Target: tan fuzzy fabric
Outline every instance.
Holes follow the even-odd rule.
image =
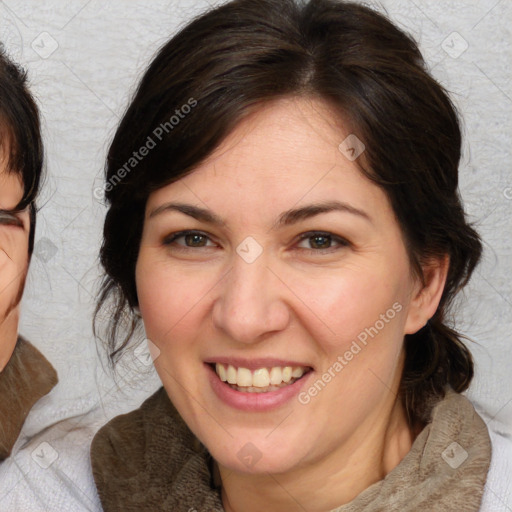
[[[219,491],[212,484],[210,457],[184,423],[166,395],[162,387],[136,411],[115,418],[100,430],[93,441],[91,451],[93,473],[101,501],[105,512],[160,511],[167,512],[223,512]],[[491,457],[491,446],[487,427],[468,400],[463,396],[448,389],[445,397],[433,409],[430,422],[417,437],[410,451],[397,467],[382,480],[369,487],[350,503],[337,508],[334,512],[472,512],[479,509]]]
[[[0,462],[9,456],[13,446],[17,439],[27,416],[34,404],[51,390],[58,382],[57,373],[45,357],[32,345],[27,341],[20,337],[11,358],[4,369],[0,374]]]
[[[487,426],[477,413],[468,399],[459,394],[449,390],[444,399],[435,406],[432,412],[431,421],[416,438],[411,449],[398,466],[382,480],[374,484],[364,491],[352,502],[338,508],[333,512],[475,512],[479,510],[491,458],[491,443]]]

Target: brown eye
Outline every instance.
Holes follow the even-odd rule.
[[[183,237],[185,241],[185,245],[189,246],[190,247],[201,247],[205,246],[207,242],[207,238],[203,235],[197,234],[190,234],[188,235],[184,235]]]
[[[165,239],[163,243],[167,246],[178,246],[181,248],[197,248],[210,247],[215,245],[211,240],[205,233],[192,231],[183,231],[172,234]]]
[[[309,249],[320,252],[323,250],[334,249],[349,245],[347,241],[337,236],[330,233],[318,232],[311,232],[301,235],[298,247],[305,249]]]
[[[332,241],[331,237],[323,235],[317,235],[309,238],[311,247],[317,249],[322,249],[329,248],[331,245]]]

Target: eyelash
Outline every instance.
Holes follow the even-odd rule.
[[[334,247],[329,247],[324,249],[302,248],[295,248],[302,251],[306,251],[310,254],[316,254],[314,255],[330,253],[349,246],[351,244],[346,240],[329,232],[321,231],[310,231],[301,234],[297,242],[296,243],[298,244],[305,240],[317,237],[324,237],[330,239],[332,243],[337,243],[338,245]],[[191,235],[197,235],[203,237],[205,237],[211,241],[211,237],[205,232],[193,230],[184,230],[170,235],[163,240],[163,246],[170,246],[179,239]],[[199,249],[204,249],[213,246],[202,246],[194,247],[177,245],[178,250],[185,250],[185,251],[196,248]]]
[[[317,237],[324,237],[330,239],[331,243],[337,243],[338,245],[334,247],[329,247],[325,249],[315,249],[299,248],[306,251],[312,254],[324,253],[331,253],[346,247],[350,246],[350,243],[342,237],[335,235],[329,232],[319,231],[312,231],[301,234],[299,238],[299,243],[305,240]]]
[[[163,241],[163,245],[168,246],[172,245],[175,241],[186,236],[192,235],[196,235],[204,237],[210,239],[209,235],[201,231],[191,230],[183,230],[185,231],[180,231],[172,234],[166,237]],[[183,246],[179,248],[185,250],[186,250],[195,248],[193,247]],[[196,247],[199,248],[204,248],[202,247]]]
[[[22,221],[16,216],[16,214],[10,211],[4,210],[0,210],[0,225],[2,225],[22,227],[23,225]]]

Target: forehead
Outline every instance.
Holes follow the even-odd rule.
[[[255,111],[241,121],[233,131],[197,170],[212,170],[218,162],[229,168],[236,167],[241,160],[245,168],[249,167],[253,170],[260,170],[260,174],[267,170],[272,177],[283,175],[277,170],[292,172],[297,166],[306,167],[313,163],[316,167],[340,162],[338,146],[342,139],[345,129],[329,110],[328,105],[320,100],[309,98],[297,98],[293,97],[280,99],[261,106]],[[349,167],[357,168],[347,160],[344,164]]]
[[[220,206],[229,215],[231,207],[235,208],[241,200],[244,205],[244,216],[253,210],[265,211],[285,209],[308,202],[330,199],[347,200],[359,207],[365,206],[379,208],[386,207],[387,199],[383,191],[363,174],[355,161],[351,161],[339,148],[340,144],[350,133],[349,127],[333,114],[333,110],[325,101],[309,98],[285,98],[264,105],[241,121],[214,152],[193,172],[177,182],[154,192],[147,203],[151,208],[169,199],[200,201],[215,209]]]

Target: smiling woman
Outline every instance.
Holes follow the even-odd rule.
[[[164,46],[149,67],[115,135],[108,154],[107,182],[176,108],[192,96],[197,102],[120,183],[106,191],[107,213],[101,257],[106,275],[97,311],[114,299],[108,344],[113,364],[125,349],[141,316],[163,388],[133,413],[115,419],[97,434],[91,450],[94,475],[104,510],[204,510],[419,511],[480,510],[491,459],[490,433],[467,399],[461,395],[473,377],[473,361],[459,334],[445,320],[455,294],[467,283],[481,255],[480,238],[466,221],[457,188],[461,138],[457,114],[443,89],[428,73],[415,43],[380,14],[356,4],[326,0],[237,0],[211,10],[193,21]],[[127,317],[129,335],[120,336]]]

